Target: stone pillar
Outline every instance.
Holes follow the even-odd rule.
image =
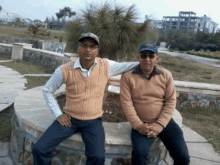
[[[71,61],[75,61],[77,59],[78,55],[75,53],[64,53],[63,64]]]
[[[40,40],[38,41],[41,49],[44,50],[44,40]]]
[[[165,48],[166,46],[166,42],[160,42],[160,47]]]
[[[32,45],[34,44],[19,43],[15,43],[13,46],[11,59],[14,60],[18,59],[22,60],[23,58],[23,49],[26,48],[32,48]]]

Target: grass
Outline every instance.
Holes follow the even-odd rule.
[[[65,40],[66,37],[66,32],[62,31],[51,30],[47,29],[39,29],[39,31],[35,37],[34,36],[33,34],[29,32],[27,27],[20,27],[4,26],[0,26],[0,36],[4,37],[8,37],[23,38],[29,40],[42,40],[55,42],[59,42],[59,39],[62,35]]]
[[[174,57],[164,54],[160,53],[159,55],[161,58],[161,59],[158,64],[163,66],[172,72],[175,81],[176,80],[193,82],[197,82],[215,84],[220,84],[220,69],[216,67],[210,65],[198,63],[198,62],[188,60],[178,57]]]
[[[180,112],[183,118],[183,124],[189,127],[204,137],[210,143],[213,145],[217,152],[220,152],[220,121],[219,123],[220,115],[219,110],[215,109],[210,109],[198,107],[192,108],[187,107],[189,108],[185,109],[187,108],[180,108],[178,109]]]
[[[48,74],[48,72],[46,68],[46,67],[34,64],[26,61],[17,60],[10,62],[0,63],[0,65],[2,65],[17,71],[22,74]],[[8,59],[0,58],[0,60],[10,60]]]
[[[25,77],[27,80],[28,84],[24,85],[28,88],[26,89],[30,89],[36,87],[45,85],[47,81],[48,81],[50,77],[33,77],[27,76]]]

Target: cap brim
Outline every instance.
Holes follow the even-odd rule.
[[[140,50],[139,49],[139,53],[143,51],[150,51],[154,53],[158,53],[152,49],[148,48],[144,48]]]
[[[95,43],[98,44],[100,43],[95,39],[91,37],[83,37],[79,39],[79,42],[85,39],[90,39],[94,40]]]

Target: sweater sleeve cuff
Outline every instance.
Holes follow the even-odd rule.
[[[160,122],[156,121],[156,123],[162,126],[164,130],[164,127],[165,129],[164,124],[163,126]]]

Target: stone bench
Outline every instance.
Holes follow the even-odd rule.
[[[46,103],[44,99],[42,93],[43,85],[26,91],[17,97],[14,104],[15,115],[12,120],[12,136],[10,144],[10,152],[13,159],[15,163],[21,162],[25,164],[32,163],[33,159],[31,152],[33,144],[35,144],[48,127],[56,119],[54,117],[46,106]],[[116,158],[125,158],[121,161],[126,161],[126,159],[131,157],[132,146],[130,137],[131,129],[131,125],[127,122],[115,123],[107,122],[103,122],[103,126],[105,131],[105,140],[106,160],[105,164],[108,165],[116,163],[119,159]],[[69,164],[85,164],[86,159],[84,155],[85,147],[79,132],[66,140],[59,144],[54,153],[53,164],[58,164],[62,165]],[[158,164],[165,165],[171,163],[172,159],[170,158],[169,154],[164,146],[158,138],[154,143],[151,148],[149,155],[149,165]],[[176,109],[175,111],[173,119],[178,123],[181,128],[182,125],[182,118],[179,112]],[[65,94],[65,84],[60,89],[55,92],[55,97]],[[109,91],[116,92],[113,88],[113,86],[109,86]]]

